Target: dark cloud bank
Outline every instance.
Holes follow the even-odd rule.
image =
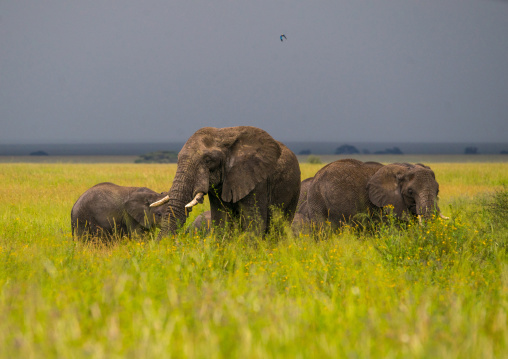
[[[251,125],[263,128],[280,140],[291,143],[299,141],[331,143],[332,149],[342,144],[382,143],[392,145],[427,143],[427,149],[438,148],[437,143],[451,143],[451,148],[460,152],[468,145],[506,143],[508,130],[508,4],[503,1],[457,0],[410,1],[406,0],[305,2],[260,0],[248,2],[219,1],[43,1],[5,1],[0,4],[0,149],[22,144],[104,144],[103,148],[119,143],[182,143],[196,130],[204,126],[223,127],[239,125]],[[281,33],[286,33],[287,41],[278,40]]]

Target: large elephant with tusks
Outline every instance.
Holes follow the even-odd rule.
[[[285,145],[275,140],[264,130],[248,126],[237,127],[221,128],[205,127],[195,132],[184,145],[178,156],[177,171],[168,195],[165,199],[152,204],[152,206],[167,204],[166,210],[158,240],[169,233],[174,233],[178,227],[184,223],[191,207],[203,201],[204,196],[208,194],[211,212],[211,219],[214,224],[223,226],[227,221],[238,220],[242,229],[253,229],[263,234],[269,229],[273,208],[279,208],[290,223],[292,221],[300,193],[300,170],[297,158]]]

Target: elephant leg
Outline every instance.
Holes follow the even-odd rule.
[[[260,234],[265,233],[268,228],[268,194],[266,182],[262,182],[255,187],[254,191],[249,194],[237,203],[241,219],[241,225],[244,230],[252,230]]]
[[[309,189],[307,200],[308,216],[310,221],[314,224],[318,226],[323,225],[328,219],[329,214],[329,210],[326,205],[326,202],[324,197],[321,193],[317,185]]]
[[[209,192],[208,196],[209,198],[211,214],[211,224],[220,227],[224,227],[227,222],[232,222],[237,216],[236,211],[232,205],[224,202],[213,193]]]
[[[87,235],[85,234],[90,231],[88,224],[86,221],[80,220],[78,217],[72,224],[72,229],[73,235],[77,235],[75,236],[80,237]]]

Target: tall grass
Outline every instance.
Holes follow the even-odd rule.
[[[345,227],[321,240],[310,234],[295,234],[285,226],[263,239],[248,233],[213,231],[207,235],[180,233],[178,246],[171,237],[157,243],[150,240],[153,236],[125,239],[111,245],[75,242],[70,235],[70,209],[81,193],[98,182],[109,181],[123,185],[147,186],[157,191],[168,190],[176,169],[174,165],[1,164],[0,176],[0,357],[84,357],[103,358],[234,357],[257,358],[276,357],[495,358],[508,356],[508,264],[506,252],[508,237],[506,194],[507,166],[496,164],[431,164],[441,185],[441,207],[450,220],[437,219],[420,226],[415,223],[398,223],[389,219],[368,230]],[[302,164],[302,179],[312,176],[322,165]],[[192,218],[203,209],[192,212]]]

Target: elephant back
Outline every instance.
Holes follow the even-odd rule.
[[[313,180],[307,196],[308,200],[309,211],[316,220],[328,220],[334,224],[348,221],[358,213],[366,211],[374,207],[369,199],[366,187],[371,176],[383,165],[375,162],[369,162],[365,163],[354,159],[346,159],[333,162],[324,167],[316,173]]]

